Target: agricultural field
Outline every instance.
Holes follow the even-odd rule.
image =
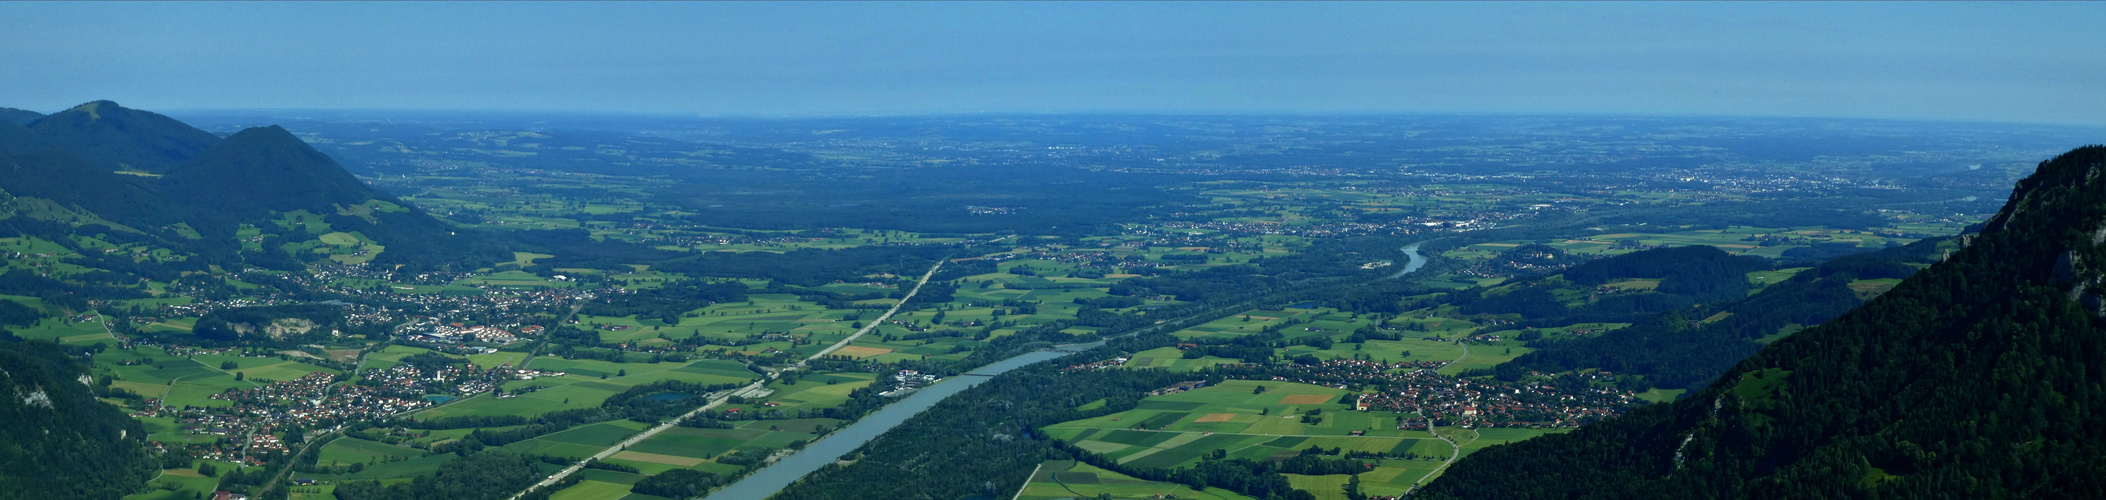
[[[785,420],[732,421],[734,428],[723,429],[675,427],[634,445],[610,457],[607,462],[636,467],[646,475],[653,475],[677,468],[684,468],[727,475],[738,472],[743,466],[718,462],[727,455],[737,453],[763,456],[772,452],[816,439],[825,433],[848,422],[835,419],[791,419]]]
[[[571,360],[545,356],[535,358],[523,368],[565,372],[564,376],[508,381],[503,388],[506,392],[516,392],[530,388],[535,388],[515,397],[480,396],[416,413],[414,419],[428,420],[459,416],[536,415],[557,410],[596,407],[608,398],[635,386],[668,380],[707,384],[746,383],[759,377],[735,361],[704,359],[686,362],[638,363],[617,363],[588,359]]]
[[[1426,432],[1398,429],[1404,414],[1354,411],[1338,401],[1349,391],[1312,385],[1284,382],[1229,380],[1214,386],[1144,399],[1135,409],[1098,417],[1050,425],[1043,430],[1050,435],[1124,464],[1140,467],[1173,468],[1188,465],[1219,448],[1229,457],[1259,460],[1288,458],[1310,447],[1368,452],[1399,456],[1448,456],[1453,448]]]
[[[1183,329],[1171,333],[1181,338],[1232,337],[1259,333],[1270,327],[1281,327],[1280,333],[1288,340],[1293,340],[1325,336],[1343,338],[1359,328],[1375,324],[1373,316],[1341,312],[1333,308],[1317,308],[1312,304],[1303,304],[1278,310],[1251,310]]]
[[[1495,298],[1546,267],[1482,261],[1536,243],[1589,259],[1670,246],[1700,245],[1795,266],[1844,251],[1880,248],[1956,231],[1980,219],[1954,204],[1902,210],[1898,191],[1836,219],[1791,218],[1800,227],[1753,227],[1684,216],[1665,224],[1626,217],[1638,210],[1732,212],[1731,204],[1778,200],[1733,186],[1645,178],[1452,175],[1454,155],[1509,155],[1514,164],[1553,167],[1568,159],[1527,158],[1539,146],[1468,146],[1398,163],[1402,176],[1291,167],[1250,177],[1225,170],[1172,177],[1135,201],[1081,207],[1066,184],[1047,193],[1036,169],[994,185],[963,176],[942,187],[958,197],[899,224],[867,217],[904,192],[866,192],[867,166],[1014,165],[1019,147],[935,133],[909,141],[869,141],[868,131],[795,131],[788,157],[761,153],[773,139],[725,131],[672,131],[600,144],[551,129],[381,133],[397,137],[320,137],[380,133],[380,123],[308,133],[325,149],[363,151],[366,179],[402,200],[294,211],[240,222],[238,256],[154,273],[88,267],[129,255],[140,264],[206,257],[110,234],[0,238],[4,269],[58,277],[106,273],[112,278],[73,281],[137,290],[97,304],[113,317],[101,319],[36,289],[0,296],[52,315],[8,330],[24,338],[106,348],[93,361],[112,387],[181,407],[227,408],[212,395],[355,365],[371,374],[436,351],[486,370],[505,365],[563,374],[508,381],[484,372],[392,380],[442,404],[406,416],[423,423],[458,417],[537,417],[557,410],[595,408],[616,394],[650,383],[744,384],[870,326],[872,330],[815,368],[868,371],[794,371],[723,409],[772,420],[729,420],[732,429],[678,427],[612,457],[640,473],[588,470],[556,499],[644,498],[627,491],[639,479],[678,468],[730,474],[849,422],[781,417],[838,407],[897,367],[949,372],[976,350],[1021,339],[1033,326],[1072,321],[1086,308],[1144,314],[1199,301],[1291,299],[1171,332],[1183,342],[1205,345],[1277,333],[1277,371],[1346,384],[1385,377],[1336,360],[1412,363],[1447,375],[1476,374],[1532,351],[1518,337],[1583,338],[1626,326],[1633,318],[1596,316],[1554,323],[1470,306],[1451,292],[1482,286]],[[1349,411],[1343,389],[1282,382],[1227,381],[1213,387],[1147,398],[1128,411],[1047,426],[1045,432],[1126,465],[1182,468],[1214,450],[1238,458],[1276,459],[1316,448],[1388,455],[1359,478],[1366,493],[1390,496],[1423,479],[1456,449],[1430,432],[1402,429],[1403,413]],[[254,352],[311,352],[337,362],[217,350],[223,343],[192,335],[204,314],[260,305],[312,303],[320,296],[347,311],[346,336],[282,342],[241,339]],[[482,429],[382,429],[320,447],[318,465],[347,470],[313,479],[411,481],[455,455],[430,452]],[[406,211],[412,206],[464,231],[507,233],[468,264],[374,266],[412,253],[384,228],[354,228],[329,222]],[[1243,498],[1143,481],[1075,463],[1051,462],[1018,497]],[[648,428],[627,414],[494,446],[525,453],[581,458]],[[1404,258],[1396,248],[1415,240],[1439,249],[1430,272],[1368,288],[1390,296],[1294,303],[1320,279],[1373,279]],[[1300,124],[1265,127],[1263,144],[1239,129],[1229,149],[1140,154],[1181,158],[1158,167],[1211,169],[1207,162],[1293,151]],[[973,270],[943,275],[949,298],[872,325],[935,257]],[[1191,372],[1245,361],[1153,344],[1125,359],[1123,369]],[[1577,306],[1606,296],[1675,287],[1663,279],[1621,279],[1597,285],[1554,287],[1554,301]],[[1547,431],[1435,427],[1468,453]],[[220,439],[164,414],[140,419],[156,442],[205,444]],[[662,292],[693,279],[744,284],[747,298],[722,302]],[[754,180],[793,171],[843,181],[799,195]],[[172,469],[161,481],[174,490],[150,498],[194,498],[213,482]],[[1291,481],[1323,498],[1341,498],[1346,476],[1293,476]],[[453,336],[475,326],[519,331],[520,342],[497,345]],[[1846,193],[1865,186],[1811,174],[1805,192]],[[1056,174],[1081,190],[1117,172],[1094,168]],[[1246,264],[1267,281],[1230,281],[1202,271]],[[1753,288],[1782,282],[1806,267],[1748,272]],[[1861,298],[1883,293],[1896,279],[1851,282]],[[327,483],[291,489],[294,498],[329,498]],[[1178,141],[1204,142],[1213,132],[1178,125]],[[120,393],[105,401],[144,410],[146,402]],[[300,262],[249,262],[278,249]],[[1668,401],[1680,392],[1654,389],[1637,397]],[[849,163],[839,170],[803,168],[807,161]],[[75,228],[99,223],[93,214],[71,214]],[[1425,376],[1432,384],[1499,384]],[[678,138],[732,133],[696,145]],[[805,289],[854,295],[846,298],[794,293]],[[1140,152],[1099,150],[1108,161]],[[1068,334],[1103,331],[1069,323]],[[63,212],[16,204],[45,217]],[[250,416],[251,430],[277,416]],[[1348,342],[1359,331],[1377,339]]]
[[[414,448],[349,437],[343,437],[335,440],[323,446],[318,455],[317,465],[326,466],[361,464],[376,465],[380,463],[394,462],[422,457],[428,455],[426,451]]]
[[[566,281],[557,281],[521,271],[504,271],[485,275],[476,276],[455,281],[454,285],[506,289],[527,290],[553,288],[572,288],[576,286],[576,282]]]
[[[1360,480],[1359,491],[1363,494],[1373,496],[1402,496],[1415,486],[1432,479],[1429,475],[1439,468],[1444,461],[1437,459],[1404,460],[1394,459],[1373,460],[1377,467],[1357,475]],[[1348,500],[1343,489],[1353,476],[1343,474],[1318,476],[1294,474],[1285,474],[1295,488],[1309,492],[1320,500]]]
[[[643,346],[664,344],[699,335],[718,340],[736,340],[770,334],[812,338],[814,344],[823,336],[832,336],[836,340],[853,332],[851,321],[842,319],[860,312],[830,310],[816,303],[798,300],[794,295],[754,294],[745,302],[713,304],[684,313],[677,324],[668,324],[656,318],[617,317],[580,314],[576,319],[580,326],[598,329],[603,342],[632,343]],[[788,350],[795,346],[785,340],[779,345],[760,345]]]
[[[1649,248],[1685,246],[1713,246],[1732,254],[1777,259],[1786,258],[1789,250],[1816,246],[1839,245],[1870,250],[1906,244],[1928,237],[1958,233],[1965,226],[1957,222],[1911,223],[1911,214],[1896,214],[1889,226],[1867,230],[1827,228],[1823,227],[1773,228],[1735,226],[1724,229],[1695,229],[1672,231],[1617,232],[1562,239],[1479,243],[1447,251],[1441,256],[1464,260],[1488,259],[1512,248],[1531,243],[1543,244],[1573,254],[1588,256],[1606,256],[1633,252]],[[1770,272],[1765,272],[1764,278],[1770,283],[1783,279]],[[1450,278],[1454,276],[1443,275],[1435,278]]]
[[[1416,316],[1389,318],[1345,313],[1329,308],[1303,308],[1290,307],[1280,310],[1252,310],[1173,332],[1176,337],[1203,342],[1213,339],[1257,334],[1269,327],[1278,328],[1284,340],[1292,344],[1277,350],[1277,357],[1285,359],[1306,355],[1322,360],[1337,359],[1364,359],[1386,362],[1427,361],[1443,362],[1456,361],[1456,371],[1486,366],[1529,352],[1529,348],[1501,344],[1489,351],[1473,348],[1468,359],[1464,359],[1464,347],[1449,338],[1463,336],[1478,327],[1473,322],[1439,316],[1442,311],[1415,311]],[[1181,360],[1181,353],[1158,350],[1133,355],[1135,360],[1147,358],[1146,366],[1130,359],[1128,366],[1186,369],[1240,361],[1217,358],[1194,360]],[[1372,326],[1400,336],[1400,340],[1368,340],[1364,342],[1346,342],[1353,331]],[[1333,341],[1329,348],[1305,344],[1319,336]]]
[[[232,389],[252,389],[270,381],[292,380],[314,372],[339,373],[335,370],[297,361],[299,358],[268,356],[242,356],[231,354],[200,354],[189,356],[172,355],[162,348],[150,346],[141,346],[130,349],[110,349],[94,356],[97,371],[117,378],[111,386],[129,390],[149,398],[161,398],[166,406],[186,406],[215,407],[231,405],[228,401],[209,399],[213,395]]]
[[[1247,496],[1219,488],[1210,488],[1197,492],[1182,484],[1147,481],[1079,462],[1062,460],[1044,462],[1013,498],[1017,500],[1045,500],[1110,498],[1116,500],[1155,500],[1165,498],[1208,500],[1252,500]]]
[[[571,487],[555,493],[548,498],[552,500],[597,500],[625,498],[633,484],[633,480],[627,483],[606,481],[595,479],[587,479]]]
[[[1524,346],[1522,342],[1511,340],[1501,340],[1489,343],[1473,342],[1468,347],[1468,354],[1439,369],[1441,374],[1454,376],[1470,370],[1488,369],[1534,350]]]
[[[835,407],[847,401],[850,392],[873,384],[875,374],[854,372],[792,372],[796,378],[780,378],[770,383],[766,388],[774,392],[765,398],[766,402],[779,404],[776,408],[784,411],[803,410],[814,410]]]
[[[192,467],[164,470],[154,479],[146,484],[152,489],[145,492],[124,496],[123,500],[191,500],[199,498],[210,498],[219,482],[219,478],[200,474],[198,465],[211,464],[217,475],[223,475],[227,472],[239,469],[246,471],[261,469],[261,467],[241,468],[232,463],[220,462],[196,461]]]
[[[32,325],[7,328],[16,335],[26,339],[43,340],[72,345],[83,345],[99,343],[112,344],[117,342],[98,317],[77,321],[69,317],[59,316],[40,319]]]
[[[1462,454],[1467,455],[1491,447],[1516,442],[1549,434],[1569,433],[1572,429],[1538,429],[1516,428],[1475,428],[1473,429],[1455,429],[1452,437],[1461,446]]]
[[[368,370],[383,370],[400,364],[401,360],[413,355],[432,352],[428,349],[417,347],[391,344],[384,347],[380,350],[368,354],[365,359],[364,368]]]
[[[983,344],[965,337],[943,337],[915,340],[883,340],[909,334],[905,330],[881,327],[871,333],[858,338],[847,347],[836,353],[841,355],[884,363],[889,363],[908,360],[933,359],[961,359],[968,350]]]
[[[1184,359],[1182,351],[1174,347],[1165,347],[1140,352],[1132,354],[1123,366],[1127,368],[1157,368],[1175,371],[1194,371],[1208,367],[1226,364],[1242,363],[1242,360],[1208,356],[1195,359]]]
[[[505,445],[504,449],[518,453],[562,456],[575,459],[589,456],[649,428],[649,424],[625,420],[618,420],[580,426]]]

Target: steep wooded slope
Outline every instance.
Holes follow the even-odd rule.
[[[1656,405],[1570,433],[1489,449],[1466,458],[1422,493],[1435,498],[2106,498],[2106,324],[2101,318],[2101,266],[2106,260],[2106,148],[2091,145],[2042,163],[2036,173],[2019,183],[2009,203],[1965,249],[1839,318],[1780,340],[1736,366],[1708,388],[1673,404]]]
[[[336,211],[336,206],[355,205],[374,199],[394,199],[368,187],[332,160],[279,126],[244,129],[195,156],[163,177],[160,182],[170,198],[196,206],[209,212],[238,217],[259,217],[274,211],[282,212],[303,209],[326,213]]]
[[[97,400],[92,389],[94,383],[77,364],[49,344],[0,341],[0,499],[112,499],[140,490],[158,469],[158,463],[145,447],[146,430],[117,408]]]
[[[476,266],[508,256],[501,242],[457,231],[454,227],[371,187],[285,129],[274,126],[247,129],[223,139],[164,116],[98,101],[35,120],[27,127],[0,122],[0,218],[16,231],[35,231],[39,237],[59,237],[66,231],[37,224],[99,225],[152,234],[168,246],[195,252],[214,264],[244,263],[287,270],[324,257],[316,254],[289,255],[279,247],[315,238],[314,234],[277,224],[286,213],[301,211],[323,218],[329,232],[357,233],[381,246],[373,264],[419,267]],[[244,224],[260,228],[274,238],[262,251],[244,251],[234,235]],[[16,224],[15,216],[37,220],[36,224]]]
[[[123,107],[109,101],[95,101],[38,119],[26,126],[51,144],[79,155],[89,162],[115,169],[129,169],[160,174],[220,141],[217,136],[162,115]]]

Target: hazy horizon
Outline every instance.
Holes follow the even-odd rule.
[[[498,4],[0,3],[0,57],[10,63],[11,76],[0,80],[0,105],[49,113],[96,99],[163,112],[439,112],[776,118],[955,115],[1498,115],[1813,118],[2106,126],[2106,97],[2091,89],[2106,78],[2106,34],[2087,27],[2106,7],[2095,3],[1764,3],[1758,4],[1546,3],[552,3]]]

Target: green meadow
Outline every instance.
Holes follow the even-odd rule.
[[[609,458],[608,462],[636,467],[647,476],[678,468],[684,468],[727,475],[739,471],[743,466],[720,463],[715,460],[731,453],[764,454],[788,447],[797,442],[809,442],[821,436],[823,432],[844,425],[847,421],[832,419],[771,420],[733,421],[734,429],[712,429],[675,427],[629,447]]]
[[[531,388],[539,388],[514,397],[479,396],[417,413],[414,418],[427,420],[458,416],[537,415],[557,410],[596,407],[608,398],[635,386],[662,381],[676,381],[706,384],[747,383],[760,377],[735,361],[704,359],[686,362],[640,363],[618,363],[596,360],[570,360],[545,356],[535,358],[524,367],[538,370],[566,372],[564,376],[509,381],[502,386],[508,392]]]
[[[1284,459],[1312,446],[1401,456],[1408,454],[1447,456],[1452,448],[1425,431],[1398,430],[1401,413],[1353,411],[1339,401],[1348,391],[1299,383],[1232,380],[1205,388],[1144,399],[1135,409],[1097,417],[1050,425],[1043,430],[1050,435],[1122,463],[1140,467],[1176,468],[1196,462],[1203,455],[1220,448],[1231,458]],[[1303,419],[1314,410],[1321,419],[1311,424]]]
[[[1116,500],[1155,500],[1165,498],[1208,500],[1253,500],[1247,496],[1221,488],[1209,488],[1200,492],[1182,484],[1147,481],[1079,462],[1062,460],[1044,462],[1013,498],[1017,500],[1045,500],[1110,498]]]

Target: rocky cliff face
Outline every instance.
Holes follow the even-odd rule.
[[[158,462],[145,447],[146,432],[140,424],[115,407],[96,399],[95,380],[55,347],[45,344],[0,341],[0,500],[39,498],[79,498],[112,499],[144,489],[146,480],[159,470]]]

